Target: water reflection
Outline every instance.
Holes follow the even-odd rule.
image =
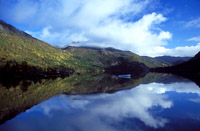
[[[195,83],[179,79],[177,83],[176,81],[166,83],[166,81],[161,83],[157,82],[153,82],[148,84],[141,84],[135,88],[128,90],[119,91],[111,94],[106,93],[86,95],[58,95],[35,106],[13,119],[0,126],[0,130],[17,130],[21,131],[34,130],[54,130],[59,131],[63,130],[86,131],[90,130],[101,131],[103,130],[108,131],[119,131],[123,130],[127,131],[132,130],[199,130],[200,114],[199,112],[200,108],[199,98],[200,92],[199,87]]]
[[[157,75],[153,74],[149,74],[142,78],[132,79],[128,79],[118,78],[118,77],[114,75],[102,74],[91,74],[85,73],[87,74],[75,74],[65,78],[43,79],[42,79],[38,81],[29,81],[29,84],[24,91],[23,85],[24,81],[16,82],[19,83],[23,83],[21,84],[12,86],[8,88],[0,84],[0,119],[0,123],[2,123],[9,119],[11,119],[22,112],[43,101],[50,98],[51,97],[56,95],[65,93],[66,94],[87,94],[105,92],[114,92],[120,90],[129,89],[139,85],[141,83],[149,83],[153,81],[157,81],[166,76],[166,75],[161,74]]]
[[[146,85],[141,85],[138,87],[143,87],[148,89],[149,90],[158,94],[162,94],[167,92],[174,91],[177,93],[195,93],[199,95],[200,97],[200,90],[196,84],[192,82],[175,82],[173,83],[168,84],[158,83],[153,83]]]

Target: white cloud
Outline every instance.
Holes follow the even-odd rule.
[[[191,82],[173,82],[175,83],[168,84],[156,83],[152,83],[144,85],[140,85],[139,87],[142,87],[148,89],[146,90],[150,90],[157,94],[163,94],[169,91],[174,91],[178,93],[193,93],[198,95],[199,96],[200,96],[200,92],[199,88],[195,83]]]
[[[189,101],[197,103],[200,103],[200,98],[190,98]]]
[[[193,37],[186,40],[188,41],[191,41],[200,42],[200,36],[195,36],[197,37]]]
[[[34,32],[30,30],[29,33],[34,36],[51,44],[58,45],[63,45],[69,43],[73,41],[79,41],[82,43],[90,45],[105,46],[109,46],[125,50],[130,50],[137,53],[141,55],[148,55],[148,50],[153,48],[156,46],[162,46],[167,45],[167,40],[171,39],[172,35],[170,32],[161,30],[158,25],[167,20],[162,14],[153,13],[147,14],[140,18],[137,15],[141,13],[154,3],[148,0],[137,1],[137,0],[93,0],[79,0],[75,1],[71,0],[66,1],[64,0],[56,0],[48,1],[46,0],[38,2],[23,0],[16,4],[14,8],[8,10],[8,14],[9,18],[15,21],[27,24],[27,23],[31,26],[42,27],[41,31]],[[25,8],[29,8],[29,12],[24,11]],[[24,8],[19,8],[23,5]]]
[[[171,33],[162,31],[162,33],[161,31],[158,37],[160,40],[166,39],[170,39],[172,36],[172,34]]]
[[[176,56],[193,56],[199,52],[200,50],[200,43],[196,44],[198,45],[193,46],[189,46],[177,47],[173,49],[166,48],[162,46],[157,46],[154,48],[149,50],[149,56],[159,56],[163,55]]]
[[[61,33],[52,31],[52,27],[50,26],[46,26],[48,27],[44,27],[41,31],[32,32],[34,31],[24,31],[27,33],[32,35],[32,36],[44,41],[47,42],[57,44],[55,45],[59,44],[62,45],[60,44],[65,44],[66,42],[69,38],[68,32],[63,33],[63,34]]]
[[[79,42],[75,45],[85,45],[105,47],[112,47],[124,50],[129,50],[140,55],[156,56],[163,55],[190,56],[194,56],[199,50],[199,44],[192,46],[178,47],[173,49],[169,49],[165,47],[170,39],[172,38],[172,33],[168,31],[162,30],[160,25],[168,19],[161,14],[156,13],[142,14],[147,10],[149,6],[153,5],[155,1],[144,0],[140,1],[136,0],[78,0],[50,0],[52,1],[45,0],[38,2],[31,0],[21,0],[12,8],[10,8],[6,11],[9,18],[17,22],[27,24],[34,28],[36,27],[41,29],[38,31],[26,31],[35,37],[53,45],[57,45],[62,47],[73,42]],[[199,24],[200,18],[197,18],[186,23],[185,27],[200,26]],[[188,40],[200,40],[197,37]],[[28,11],[23,10],[28,8]]]
[[[72,34],[69,39],[73,42],[79,42],[79,41],[83,42],[87,42],[88,40],[85,36],[84,38],[84,33],[80,34]]]
[[[185,27],[188,28],[193,27],[200,28],[200,17],[197,18],[192,20],[185,23]]]
[[[88,126],[83,126],[87,123],[92,123],[96,126],[101,123],[99,131],[103,127],[108,127],[113,130],[116,130],[116,128],[109,125],[109,121],[107,124],[107,121],[100,119],[103,116],[107,120],[113,120],[111,121],[117,123],[126,118],[136,118],[144,122],[148,126],[155,128],[163,127],[168,121],[167,119],[157,116],[153,115],[149,109],[156,106],[160,107],[164,109],[171,108],[173,104],[168,98],[165,94],[158,94],[147,88],[139,87],[141,88],[134,88],[130,90],[121,91],[113,94],[86,95],[73,96],[70,98],[65,95],[61,95],[58,97],[54,97],[32,108],[27,111],[29,113],[36,111],[42,112],[49,117],[53,117],[55,111],[62,111],[62,118],[66,119],[62,121],[69,121],[67,125],[64,126],[70,126],[74,121],[72,120],[76,119],[75,123],[81,123],[75,126],[83,130],[88,130]],[[63,117],[66,113],[68,117]],[[74,111],[76,115],[74,117]]]
[[[163,111],[165,114],[165,109],[171,110],[171,108],[175,107],[173,110],[177,108],[177,105],[173,106],[173,102],[180,98],[172,97],[170,92],[175,92],[178,94],[184,93],[185,94],[193,94],[182,99],[191,101],[199,103],[200,99],[199,100],[200,92],[199,87],[192,82],[176,82],[168,84],[158,83],[142,84],[136,87],[129,90],[125,90],[110,94],[106,94],[84,95],[71,95],[73,96],[62,95],[56,96],[37,105],[28,110],[27,112],[30,113],[37,111],[38,113],[45,114],[39,117],[40,121],[45,121],[46,125],[40,128],[45,128],[50,126],[57,127],[68,130],[72,129],[81,130],[87,131],[92,129],[100,131],[105,130],[112,130],[116,131],[121,130],[134,130],[133,127],[138,130],[141,128],[138,123],[135,123],[135,120],[139,120],[143,122],[146,126],[156,129],[161,127],[165,127],[165,124],[170,123],[170,119],[163,117]],[[30,126],[35,125],[31,122],[27,122],[25,119],[24,124]],[[183,119],[182,115],[177,114],[176,117],[178,119]],[[196,112],[189,112],[189,115],[196,116]],[[116,126],[112,126],[114,122],[121,127],[120,129]],[[125,121],[130,118],[132,123]],[[131,124],[131,129],[129,129],[129,123]],[[59,119],[61,122],[54,122]],[[52,126],[49,122],[55,123]],[[191,118],[187,114],[184,116]],[[49,118],[46,119],[45,120],[45,115]],[[160,107],[155,109],[154,107]],[[90,124],[88,127],[88,122]],[[167,96],[170,95],[170,97]]]
[[[137,53],[144,55],[147,51],[148,49],[158,45],[167,45],[166,40],[171,38],[171,33],[163,31],[162,31],[158,33],[152,33],[154,32],[150,29],[159,24],[167,19],[160,14],[152,13],[153,14],[144,15],[142,18],[135,22],[131,22],[127,23],[120,20],[107,19],[106,24],[107,25],[102,25],[91,28],[88,32],[89,37],[93,40],[91,40],[92,43],[96,43],[96,45],[101,45],[102,43],[106,43],[106,46],[112,46],[125,50],[130,50]]]
[[[133,118],[131,117],[137,118],[144,122],[147,126],[153,127],[155,128],[162,127],[167,123],[167,119],[163,118],[159,118],[158,116],[154,117],[149,111],[149,109],[155,106],[159,106],[163,108],[163,109],[167,108],[171,108],[172,104],[173,105],[171,101],[167,100],[167,96],[154,93],[152,91],[148,90],[145,88],[138,88],[140,87],[128,91],[120,92],[113,95],[105,98],[108,102],[103,102],[96,106],[92,109],[95,114],[102,114],[110,117],[115,120],[121,120],[121,118],[128,117]],[[121,99],[116,99],[116,98],[120,98]]]

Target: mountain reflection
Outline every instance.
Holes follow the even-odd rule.
[[[200,91],[198,86],[192,82],[182,78],[172,76],[157,74],[149,74],[143,78],[133,79],[120,79],[114,76],[105,75],[98,75],[94,74],[92,78],[90,75],[78,76],[70,76],[69,78],[52,80],[52,82],[46,81],[42,81],[41,85],[38,87],[44,94],[40,94],[42,98],[35,98],[29,100],[39,100],[37,102],[47,98],[43,90],[47,92],[46,88],[49,87],[48,94],[54,95],[62,93],[66,93],[64,94],[55,96],[27,110],[13,119],[0,126],[0,130],[14,130],[18,131],[35,130],[81,130],[85,131],[92,130],[99,131],[106,130],[123,130],[127,131],[132,130],[152,130],[168,128],[175,128],[173,124],[175,122],[182,122],[183,118],[190,122],[194,122],[195,123],[200,121],[197,117],[200,116],[199,110],[200,106],[198,105],[192,106],[195,104],[199,104],[199,99]],[[36,91],[30,86],[25,93],[30,93],[30,91]],[[65,95],[68,94],[81,94],[88,94],[90,95]],[[16,108],[10,108],[10,110],[22,109],[20,107]],[[102,93],[105,92],[112,92],[117,90],[121,90],[117,92],[111,93]],[[179,129],[183,129],[186,127],[177,127]],[[25,104],[18,102],[20,106]],[[99,94],[90,94],[93,92],[97,93]],[[191,106],[187,106],[188,102]],[[52,83],[56,84],[53,87]],[[72,84],[67,86],[70,82]],[[122,90],[120,89],[128,89],[126,90]],[[28,102],[24,98],[25,102]]]
[[[64,122],[62,126],[70,126],[61,128],[73,129],[74,124],[78,123],[75,128],[81,129],[90,130],[90,126],[87,125],[87,123],[92,123],[92,126],[96,127],[99,126],[98,130],[107,130],[107,128],[112,129],[112,126],[110,126],[111,122],[117,123],[126,118],[136,118],[142,121],[147,125],[156,128],[164,125],[167,121],[167,119],[158,117],[159,116],[153,116],[148,110],[154,106],[160,106],[163,108],[169,108],[172,106],[172,102],[168,100],[166,95],[162,95],[153,93],[149,90],[138,88],[128,91],[124,91],[118,92],[114,94],[103,94],[95,96],[91,95],[85,96],[73,96],[69,97],[65,95],[60,95],[38,105],[27,111],[28,113],[35,112],[39,112],[44,114],[48,117],[52,117],[52,119],[59,119]],[[58,112],[61,112],[67,116],[65,117],[60,116]],[[72,120],[76,119],[76,123]],[[67,125],[64,124],[66,121]],[[76,114],[75,116],[71,114]]]
[[[138,120],[143,123],[147,126],[155,129],[164,127],[168,123],[171,121],[167,118],[158,115],[161,111],[172,108],[174,105],[173,100],[169,98],[167,92],[186,93],[199,94],[200,92],[198,87],[194,83],[190,82],[179,82],[167,84],[159,83],[142,84],[136,87],[129,90],[120,91],[112,94],[102,93],[104,94],[82,95],[59,95],[52,98],[39,104],[28,110],[20,116],[13,119],[14,120],[5,124],[12,126],[19,118],[21,121],[18,126],[18,128],[14,130],[25,130],[36,129],[32,125],[38,124],[38,120],[43,123],[41,129],[58,130],[60,129],[65,130],[95,130],[99,131],[106,130],[129,130],[133,129],[133,127],[130,129],[129,125],[123,126],[124,122],[131,121],[131,124],[133,124],[135,129],[143,129],[143,126],[137,124]],[[34,114],[40,114],[35,116],[30,120],[25,120],[22,118],[28,117]]]
[[[129,89],[139,85],[141,83],[149,83],[153,81],[157,81],[166,76],[162,74],[157,75],[153,74],[149,74],[144,77],[139,77],[136,79],[127,79],[119,78],[115,75],[103,74],[98,74],[86,73],[84,74],[75,74],[65,78],[43,79],[38,80],[40,81],[28,81],[29,84],[26,84],[26,86],[24,89],[23,83],[27,83],[27,81],[18,81],[19,85],[10,85],[9,88],[5,86],[4,87],[5,83],[1,84],[0,82],[0,113],[1,111],[0,118],[0,123],[2,123],[9,119],[13,118],[13,117],[39,103],[56,95],[63,94],[86,94],[106,92],[115,92],[119,90]]]

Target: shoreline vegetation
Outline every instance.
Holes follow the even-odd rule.
[[[47,68],[45,69],[33,66],[28,65],[27,62],[23,62],[20,64],[15,61],[7,61],[5,65],[4,66],[0,66],[0,83],[4,86],[8,88],[12,87],[16,87],[19,83],[19,81],[39,81],[43,79],[55,79],[58,77],[64,78],[74,74],[79,74],[79,75],[83,73],[99,73],[97,74],[103,73],[107,73],[113,75],[127,74],[131,74],[134,78],[138,78],[142,76],[143,76],[149,72],[149,68],[143,64],[135,62],[129,63],[127,63],[127,61],[123,59],[121,63],[115,66],[113,66],[100,70],[76,70],[67,68],[62,66],[54,68]],[[25,83],[22,85],[26,85],[29,83]],[[138,69],[136,70],[132,70],[136,68]]]
[[[16,87],[19,83],[17,82],[26,80],[31,81],[39,81],[42,79],[53,79],[57,77],[61,77],[62,78],[67,77],[73,74],[75,70],[64,67],[52,68],[43,69],[38,67],[28,65],[27,62],[23,62],[20,64],[15,61],[7,61],[5,65],[0,67],[0,83],[8,88],[13,87],[11,86]],[[29,83],[24,83],[25,85]]]

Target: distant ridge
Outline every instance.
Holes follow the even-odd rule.
[[[97,51],[102,50],[103,50],[115,52],[128,52],[133,53],[130,51],[125,51],[111,47],[106,47],[106,48],[95,46],[69,46],[62,48],[62,49],[66,50],[72,48],[77,48],[75,47],[80,48],[86,49],[99,50]]]
[[[155,70],[163,72],[175,73],[185,75],[187,75],[200,74],[200,53],[199,51],[196,55],[189,60],[180,64],[169,67],[159,68],[155,68]]]
[[[154,72],[165,73],[170,73],[179,75],[190,79],[195,82],[199,87],[200,85],[200,52],[198,52],[194,57],[187,61],[180,64],[168,67],[155,68],[151,68],[150,71]]]
[[[100,65],[98,66],[112,65],[116,59],[117,58],[122,57],[128,60],[129,61],[134,62],[132,61],[137,62],[144,63],[146,66],[151,67],[162,67],[170,65],[165,62],[160,61],[150,57],[146,57],[140,56],[130,51],[124,51],[110,47],[106,48],[97,47],[85,46],[79,46],[81,47],[73,46],[69,46],[64,48],[63,49],[63,50],[67,50],[71,52],[73,54],[78,58],[78,57],[83,60],[92,62],[93,60],[93,63],[97,63]]]
[[[164,62],[168,63],[172,65],[175,65],[180,64],[187,61],[191,59],[193,57],[181,57],[167,56],[158,56],[160,57],[155,57],[155,59],[160,60]]]

